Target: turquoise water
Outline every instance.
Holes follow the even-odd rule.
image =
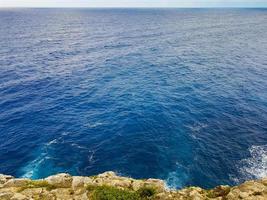
[[[248,179],[267,176],[267,22],[267,9],[261,9],[21,9],[1,9],[0,14],[0,172],[22,177],[40,178],[59,172],[67,172],[73,175],[94,175],[111,169],[122,175],[138,178],[152,177],[164,179],[169,186],[177,188],[190,185],[210,187],[220,184],[235,184]]]

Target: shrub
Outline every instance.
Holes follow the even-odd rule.
[[[20,188],[19,191],[22,191],[26,189],[35,188],[45,188],[50,191],[51,190],[56,189],[56,187],[48,183],[47,181],[43,180],[37,180],[33,181],[28,181],[26,186]]]
[[[92,190],[93,189],[92,198],[94,200],[141,200],[141,199],[138,194],[138,193],[128,190],[124,190],[120,189],[110,186],[99,186],[94,188],[90,186],[89,190]]]
[[[87,189],[91,194],[91,198],[94,200],[144,200],[151,199],[154,194],[156,193],[156,189],[152,187],[145,187],[141,188],[137,191],[133,191],[129,189],[119,189],[115,187],[106,185],[102,186],[89,185],[88,184]]]
[[[137,191],[137,192],[141,198],[145,199],[151,197],[156,193],[156,189],[152,187],[143,187],[141,188]]]

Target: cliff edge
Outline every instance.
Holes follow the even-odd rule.
[[[179,190],[170,190],[165,186],[164,181],[157,179],[145,179],[139,180],[126,177],[117,176],[114,172],[106,172],[95,176],[88,177],[80,176],[73,176],[64,173],[51,176],[44,179],[34,180],[17,178],[7,175],[0,174],[0,200],[81,200],[85,200],[89,199],[94,200],[177,200],[207,200],[211,199],[218,200],[235,200],[239,199],[252,200],[267,200],[267,178],[253,181],[248,181],[238,186],[231,187],[229,186],[218,186],[211,190],[207,190],[197,187],[189,187]]]

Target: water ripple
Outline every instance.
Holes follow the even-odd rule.
[[[260,178],[266,175],[267,113],[267,23],[266,9],[221,9],[217,10],[205,9],[95,9],[0,9],[0,16],[0,173],[33,178],[40,178],[59,172],[66,172],[76,175],[91,175],[110,170],[116,171],[120,174],[138,178],[154,177],[164,179],[171,188],[195,185],[209,188],[219,184],[231,184],[252,178]]]

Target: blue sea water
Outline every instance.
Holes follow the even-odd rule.
[[[193,185],[209,188],[219,184],[236,184],[245,180],[267,176],[267,9],[0,9],[0,172],[21,177],[41,178],[59,172],[67,172],[73,175],[92,175],[111,170],[123,175],[139,178],[151,177],[164,179],[170,187],[178,188]]]

